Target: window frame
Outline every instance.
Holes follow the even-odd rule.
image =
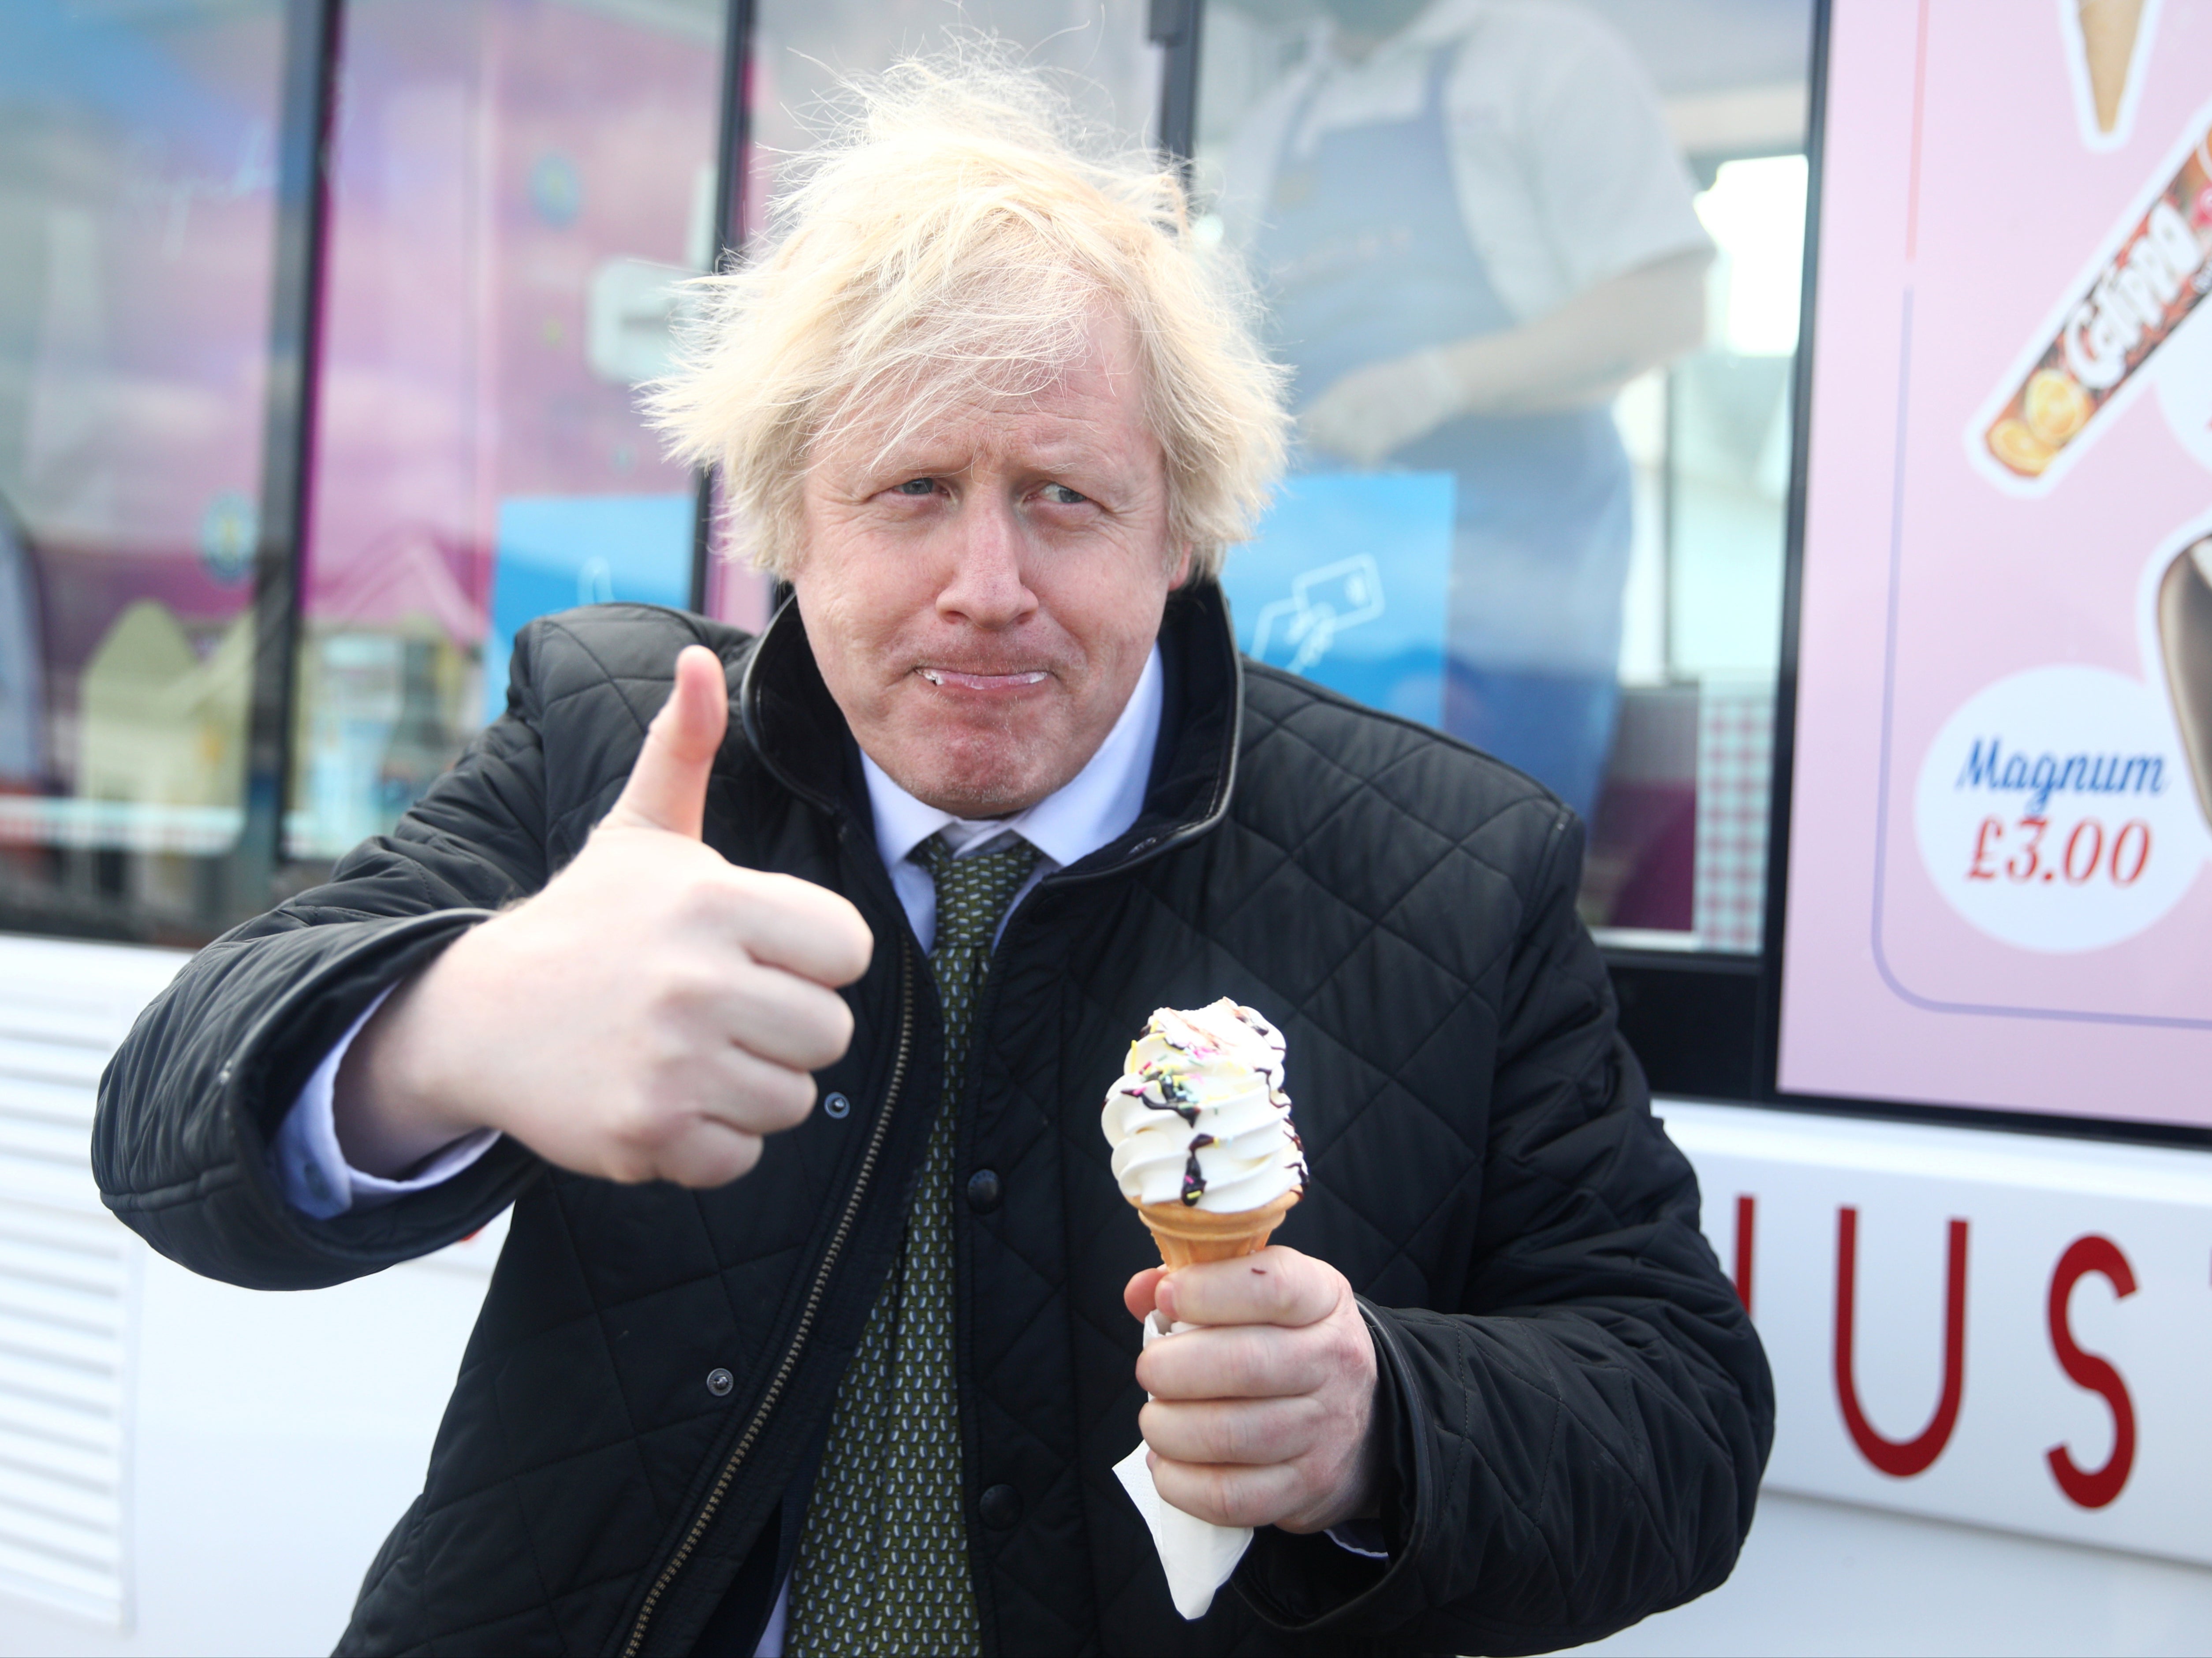
[[[344,0],[286,0],[275,210],[276,216],[261,487],[253,582],[254,647],[247,714],[245,816],[238,841],[224,862],[220,905],[233,919],[252,914],[266,902],[287,859],[283,823],[296,756],[293,732],[314,436],[322,365],[320,350],[337,77],[343,47]]]

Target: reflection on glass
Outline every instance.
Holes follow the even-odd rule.
[[[214,855],[232,845],[240,827],[245,708],[251,665],[250,608],[272,252],[274,160],[282,36],[280,8],[244,0],[127,7],[12,0],[0,9],[0,919],[4,924],[143,934],[190,928]]]
[[[1766,786],[1765,753],[1741,732],[1771,700],[1783,545],[1778,504],[1789,458],[1786,403],[1799,257],[1787,210],[1793,182],[1802,231],[1803,82],[1808,21],[1804,0],[1224,0],[1208,8],[1200,111],[1201,227],[1243,252],[1267,303],[1273,349],[1295,374],[1302,470],[1255,544],[1232,555],[1228,580],[1249,650],[1261,616],[1310,616],[1295,658],[1266,640],[1265,656],[1382,707],[1435,723],[1540,778],[1592,823],[1585,910],[1595,922],[1756,946]],[[1323,556],[1364,559],[1365,605],[1312,596]],[[1716,454],[1756,426],[1759,448],[1728,471]],[[1316,502],[1328,502],[1340,526],[1316,544]],[[1750,914],[1706,902],[1724,890],[1751,893]],[[1760,845],[1739,844],[1754,816]]]
[[[903,57],[965,48],[993,39],[1021,61],[1054,74],[1085,121],[1133,147],[1149,144],[1160,92],[1160,53],[1146,38],[1146,8],[1134,3],[1099,5],[1096,0],[757,0],[754,52],[747,90],[751,118],[746,208],[749,235],[764,228],[781,155],[805,149],[835,112],[835,96],[844,78],[879,72]]]
[[[1630,467],[1607,405],[1626,380],[1697,343],[1709,246],[1648,79],[1617,38],[1586,14],[1568,6],[1414,5],[1401,0],[1326,0],[1293,66],[1259,94],[1218,150],[1218,212],[1262,284],[1277,351],[1293,367],[1309,468],[1446,474],[1453,483],[1449,580],[1399,599],[1449,615],[1440,714],[1444,727],[1542,778],[1585,814],[1593,808],[1613,726],[1621,596],[1632,534]]]
[[[1771,680],[1778,665],[1781,569],[1772,553],[1782,532],[1791,450],[1790,386],[1796,345],[1807,179],[1802,155],[1723,162],[1696,204],[1721,251],[1713,276],[1711,345],[1675,371],[1671,439],[1674,557],[1670,659],[1678,674],[1703,680]]]
[[[1672,369],[1666,407],[1667,685],[1641,693],[1649,718],[1679,728],[1692,764],[1670,771],[1666,820],[1678,844],[1686,829],[1694,853],[1689,879],[1650,880],[1617,893],[1609,917],[1616,925],[1685,930],[1706,947],[1749,952],[1759,947],[1763,926],[1775,678],[1778,659],[1786,504],[1792,442],[1790,397],[1797,334],[1806,178],[1802,155],[1721,161],[1697,205],[1719,249],[1711,283],[1708,346]],[[1643,844],[1642,871],[1680,871],[1679,850],[1658,856],[1650,828],[1663,815],[1648,806],[1638,816],[1635,788],[1625,780],[1609,823],[1609,848]],[[1635,757],[1616,745],[1616,768],[1633,767]]]
[[[665,366],[677,282],[712,260],[724,0],[614,5],[584,0],[355,0],[347,8],[328,249],[324,343],[289,849],[295,858],[331,858],[392,825],[503,700],[514,632],[536,615],[609,598],[686,604],[696,498],[689,473],[666,463],[635,411],[635,386]]]

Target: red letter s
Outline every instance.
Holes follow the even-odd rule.
[[[2119,1373],[2106,1358],[2083,1351],[2075,1341],[2068,1321],[2071,1291],[2081,1278],[2094,1272],[2110,1279],[2119,1298],[2135,1293],[2136,1284],[2129,1263],[2117,1245],[2104,1236],[2088,1234],[2070,1243],[2058,1261],[2050,1285],[2048,1305],[2049,1335],[2063,1370],[2076,1385],[2103,1396],[2113,1417],[2114,1442],[2106,1465],[2086,1473],[2075,1464],[2065,1446],[2055,1446],[2046,1453],[2047,1461],[2062,1491],[2071,1502],[2087,1509],[2106,1506],[2118,1497],[2131,1472],[2136,1441],[2136,1424],[2130,1396]]]

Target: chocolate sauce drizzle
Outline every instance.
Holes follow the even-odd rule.
[[[1139,1087],[1122,1090],[1127,1096],[1134,1098],[1151,1109],[1170,1111],[1182,1117],[1187,1125],[1194,1127],[1199,1108],[1187,1086],[1180,1078],[1171,1076],[1148,1076]],[[1154,1089],[1158,1090],[1158,1097],[1154,1097]]]
[[[1181,1193],[1181,1201],[1186,1206],[1194,1206],[1205,1193],[1206,1183],[1199,1163],[1198,1151],[1202,1148],[1215,1144],[1215,1136],[1200,1133],[1190,1141]]]

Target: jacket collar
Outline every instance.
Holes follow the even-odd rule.
[[[1233,791],[1243,709],[1242,674],[1225,603],[1217,586],[1209,581],[1170,597],[1158,637],[1168,689],[1145,808],[1125,834],[1053,879],[1085,880],[1151,859],[1210,830],[1225,813]],[[866,824],[870,821],[856,744],[818,671],[795,600],[785,602],[765,629],[746,663],[738,694],[740,720],[748,741],[770,773],[793,793],[821,811]]]

